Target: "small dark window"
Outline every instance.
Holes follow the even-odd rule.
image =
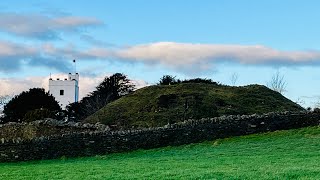
[[[64,95],[64,90],[60,90],[60,95]]]

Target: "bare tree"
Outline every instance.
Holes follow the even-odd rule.
[[[12,98],[12,96],[8,95],[4,95],[0,96],[0,106],[3,106],[9,102]]]
[[[284,78],[284,75],[281,75],[279,69],[272,77],[270,81],[267,84],[267,86],[271,89],[280,93],[283,94],[286,90],[287,83]]]
[[[233,73],[230,78],[232,86],[236,86],[235,85],[237,81],[239,76],[237,73]]]
[[[0,122],[1,122],[3,117],[4,117],[3,111],[4,107],[13,97],[14,96],[6,95],[1,95],[0,98]]]
[[[320,97],[318,97],[316,102],[315,103],[314,108],[320,108]]]
[[[299,97],[295,102],[295,103],[300,105],[300,106],[304,107],[306,104],[305,99],[304,101],[303,97]]]

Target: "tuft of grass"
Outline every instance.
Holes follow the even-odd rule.
[[[320,127],[310,127],[306,128],[272,132],[217,140],[194,144],[185,145],[176,147],[168,147],[149,150],[142,150],[126,153],[121,153],[90,157],[80,158],[37,161],[14,163],[4,163],[0,164],[0,179],[112,179],[320,179],[320,168],[319,164],[320,158],[319,154],[320,150]]]
[[[109,104],[92,115],[88,117],[85,121],[93,123],[98,122],[124,128],[162,126],[169,123],[173,123],[189,119],[196,119],[226,115],[251,114],[258,113],[258,114],[277,111],[299,111],[304,109],[283,96],[279,93],[271,90],[265,86],[257,85],[252,85],[240,87],[226,86],[213,84],[195,83],[183,83],[172,85],[161,85],[151,86],[140,89],[129,95],[123,97]]]

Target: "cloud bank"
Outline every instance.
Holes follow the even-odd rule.
[[[62,47],[58,47],[50,43],[46,43],[39,46],[31,46],[27,44],[20,44],[0,41],[0,71],[7,71],[17,69],[22,65],[37,66],[42,66],[56,69],[62,72],[69,72],[71,65],[71,59],[86,60],[102,60],[110,61],[110,59],[122,62],[135,62],[144,63],[149,65],[158,64],[173,68],[193,71],[198,71],[209,70],[216,64],[222,62],[230,62],[251,65],[280,66],[297,66],[320,65],[320,51],[308,51],[304,50],[298,51],[283,51],[260,45],[236,45],[214,44],[199,44],[187,43],[165,42],[160,42],[116,48],[108,47],[93,47],[86,49],[78,49],[75,45],[70,45]]]
[[[79,31],[84,28],[98,26],[102,25],[103,23],[97,19],[88,17],[67,16],[59,17],[51,17],[43,15],[35,14],[30,14],[8,13],[0,13],[0,31],[19,36],[45,40],[60,39],[60,33],[68,32],[72,32]]]
[[[134,46],[122,49],[115,52],[115,56],[124,59],[129,59],[133,61],[139,61],[156,63],[160,63],[172,66],[192,66],[198,64],[211,64],[223,61],[238,62],[238,63],[255,65],[256,64],[268,65],[273,64],[281,64],[285,65],[288,64],[305,65],[311,63],[320,62],[320,51],[283,51],[260,45],[234,45],[212,44],[199,44],[187,43],[165,42],[154,43]]]
[[[92,59],[109,60],[110,58],[126,62],[138,62],[151,65],[154,64],[160,64],[169,67],[181,70],[185,72],[191,71],[193,72],[197,71],[210,70],[216,64],[223,62],[227,62],[238,63],[248,65],[280,66],[297,66],[320,65],[320,51],[308,51],[304,50],[298,51],[284,51],[275,49],[261,45],[236,45],[214,44],[201,44],[187,43],[165,42],[157,42],[155,43],[144,44],[114,49],[97,47],[81,51],[74,52],[74,56],[80,59]]]
[[[45,52],[53,55],[56,54],[72,55],[75,57],[85,59],[97,59],[118,58],[119,60],[123,60],[137,62],[156,63],[160,63],[173,66],[190,65],[206,62],[218,62],[225,61],[236,62],[244,64],[264,64],[266,65],[275,63],[278,64],[302,64],[314,63],[320,61],[320,51],[283,51],[260,45],[231,45],[209,44],[176,43],[174,42],[159,42],[157,43],[153,43],[120,48],[115,49],[109,48],[96,47],[81,51],[72,48],[68,50],[67,48],[57,48],[49,44],[44,48]]]
[[[42,47],[33,46],[28,44],[21,44],[5,41],[0,41],[0,72],[5,72],[5,73],[17,71],[23,66],[40,67],[38,66],[52,68],[64,72],[68,71],[72,67],[68,62],[64,61],[66,52],[65,54],[56,54],[52,56],[44,51]]]

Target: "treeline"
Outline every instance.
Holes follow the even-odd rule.
[[[3,112],[4,116],[0,118],[0,123],[13,122],[28,122],[40,119],[48,118],[52,118],[60,120],[65,120],[80,121],[88,116],[92,114],[109,103],[120,98],[121,97],[134,91],[135,87],[127,77],[126,75],[120,73],[116,73],[111,76],[106,78],[96,87],[94,91],[90,93],[79,102],[73,103],[67,106],[66,110],[62,110],[58,103],[53,96],[49,92],[45,92],[44,88],[32,88],[27,91],[24,91],[18,95],[15,96],[7,103],[4,106]]]
[[[127,76],[121,73],[116,73],[108,77],[105,77],[103,81],[97,86],[94,91],[90,93],[80,101],[75,103],[69,104],[66,108],[66,110],[62,110],[59,104],[51,94],[42,88],[32,88],[15,96],[4,105],[3,112],[4,116],[0,118],[0,123],[13,122],[28,122],[40,119],[48,118],[52,118],[60,120],[81,121],[94,113],[111,102],[131,93],[135,90],[135,86]],[[165,75],[160,78],[158,85],[172,85],[182,83],[202,83],[219,85],[218,83],[208,79],[199,78],[183,80],[178,79],[174,76],[169,75]]]

